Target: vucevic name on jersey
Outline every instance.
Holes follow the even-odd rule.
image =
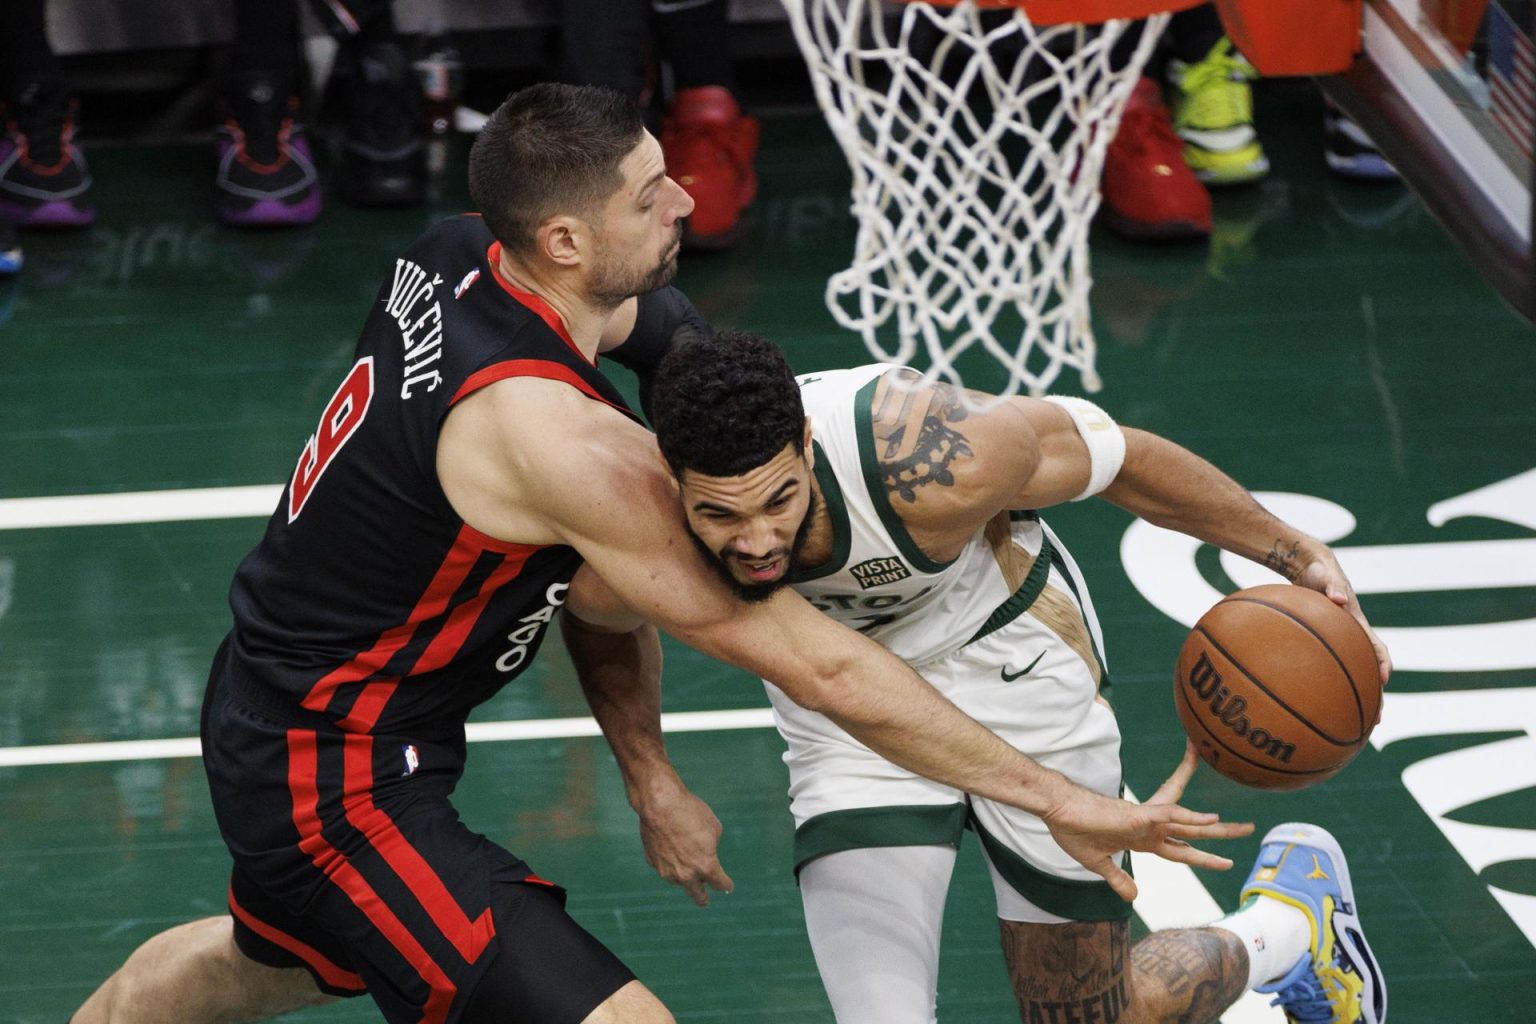
[[[395,263],[364,326],[351,367],[323,412],[261,541],[237,570],[230,597],[235,621],[230,647],[232,674],[286,704],[320,712],[347,731],[450,735],[466,714],[530,664],[581,560],[573,548],[511,544],[480,534],[457,516],[438,483],[434,462],[440,429],[453,404],[487,384],[513,376],[535,376],[563,382],[628,413],[616,388],[576,349],[556,312],[535,295],[518,291],[496,271],[500,248],[477,215],[452,218],[428,231]]]

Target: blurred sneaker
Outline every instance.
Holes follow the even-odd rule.
[[[1253,126],[1251,82],[1258,73],[1247,59],[1235,51],[1230,40],[1223,36],[1200,62],[1189,64],[1171,59],[1167,72],[1173,92],[1173,125],[1184,142],[1184,157],[1201,181],[1214,185],[1240,184],[1256,180],[1268,173],[1269,165]]]
[[[1326,102],[1324,145],[1327,165],[1334,173],[1347,178],[1372,181],[1396,181],[1399,175],[1362,129],[1330,100]]]
[[[754,164],[760,133],[759,121],[742,113],[730,91],[718,85],[679,90],[663,123],[661,141],[669,174],[693,199],[696,205],[685,227],[684,244],[695,249],[722,249],[734,244],[740,232],[740,213],[756,198],[757,180]]]
[[[21,268],[23,261],[22,251],[15,226],[6,218],[0,215],[0,276],[7,276],[17,273]]]
[[[36,81],[26,84],[17,95],[4,103],[4,137],[0,139],[0,216],[8,217],[22,227],[83,227],[93,222],[97,213],[86,197],[92,181],[83,154],[73,140],[77,102],[56,82]]]
[[[1386,1018],[1387,998],[1384,978],[1361,929],[1345,858],[1334,836],[1316,826],[1297,822],[1275,826],[1263,839],[1259,856],[1240,897],[1245,904],[1251,897],[1277,899],[1305,914],[1312,927],[1311,949],[1281,978],[1257,987],[1257,991],[1277,994],[1271,1005],[1280,1005],[1292,1024],[1383,1024]]]
[[[1182,144],[1174,131],[1157,82],[1145,76],[1138,81],[1123,113],[1119,128],[1106,153],[1103,174],[1101,215],[1107,226],[1120,235],[1143,240],[1183,240],[1207,238],[1212,228],[1211,198],[1182,157]]]
[[[386,207],[424,204],[427,197],[427,176],[424,141],[422,137],[422,99],[418,78],[400,45],[389,43],[366,47],[356,55],[349,84],[348,123],[343,142],[339,185],[344,198],[356,205]]]
[[[216,196],[218,216],[224,223],[240,226],[310,225],[318,218],[322,207],[321,190],[308,139],[299,117],[300,105],[291,76],[255,71],[236,76],[224,100],[225,120],[215,133],[218,161]]]

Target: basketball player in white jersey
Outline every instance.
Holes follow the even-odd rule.
[[[1107,797],[1121,792],[1120,735],[1108,698],[1103,642],[1089,595],[1072,557],[1035,510],[1097,494],[1152,522],[1255,559],[1344,606],[1369,630],[1385,680],[1391,665],[1331,550],[1275,518],[1221,471],[1169,441],[1120,426],[1081,398],[1011,398],[977,410],[948,384],[923,385],[912,371],[882,364],[794,377],[777,348],[757,336],[727,332],[674,345],[655,374],[650,412],[695,540],[743,597],[762,599],[786,585],[903,658],[957,706],[1034,760]],[[1247,987],[1277,993],[1291,1020],[1378,1024],[1385,1018],[1385,984],[1361,932],[1344,858],[1334,838],[1313,825],[1283,825],[1267,835],[1238,912],[1208,928],[1158,932],[1130,947],[1128,900],[1064,851],[1039,817],[907,772],[873,752],[825,717],[794,703],[769,681],[767,688],[788,752],[797,867],[810,939],[839,1024],[928,1024],[935,1020],[939,939],[945,898],[962,830],[976,831],[990,867],[1009,975],[1025,1024],[1215,1020]],[[1155,799],[1177,799],[1196,763],[1192,751]]]

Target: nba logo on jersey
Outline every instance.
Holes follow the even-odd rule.
[[[469,272],[459,283],[454,290],[454,296],[456,300],[462,297],[463,293],[477,280],[480,275],[479,269],[474,269]]]
[[[408,776],[414,773],[419,766],[419,757],[417,749],[413,744],[406,744],[402,748],[405,765],[405,770],[401,776]]]

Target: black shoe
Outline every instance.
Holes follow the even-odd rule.
[[[82,153],[73,140],[77,103],[58,82],[32,81],[4,103],[4,133],[0,137],[0,216],[7,216],[23,227],[83,227],[93,222],[97,213],[86,197],[92,182]]]
[[[315,222],[321,211],[321,189],[304,127],[299,118],[300,103],[291,75],[251,70],[236,76],[224,101],[224,122],[216,131],[218,166],[216,182],[217,209],[221,220],[231,225],[250,226],[306,225]]]
[[[365,206],[403,206],[423,204],[427,196],[427,175],[422,130],[422,103],[419,83],[402,49],[394,43],[361,48],[356,57],[349,86],[348,123],[343,142],[340,181],[341,194],[348,202]]]

